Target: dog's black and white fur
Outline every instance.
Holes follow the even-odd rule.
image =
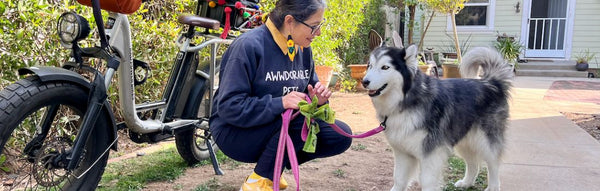
[[[495,191],[500,189],[498,170],[504,146],[504,136],[509,115],[508,99],[513,74],[510,68],[496,51],[488,48],[474,48],[465,55],[460,68],[463,79],[450,79],[440,80],[426,75],[419,71],[416,58],[417,54],[417,47],[413,45],[405,49],[394,47],[379,47],[371,53],[367,73],[362,82],[364,87],[368,89],[379,120],[384,121],[387,117],[385,134],[394,154],[394,185],[392,191],[404,191],[412,175],[420,166],[420,176],[419,181],[423,191],[441,190],[442,175],[448,159],[454,150],[466,163],[465,177],[454,184],[458,187],[468,187],[472,186],[479,171],[480,161],[486,161],[488,171],[488,191]],[[473,77],[477,75],[480,66],[484,72],[481,79],[466,79],[463,77]]]

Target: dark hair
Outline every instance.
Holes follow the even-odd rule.
[[[304,21],[307,19],[319,9],[324,9],[326,6],[325,0],[278,0],[275,7],[269,15],[270,19],[279,30],[283,24],[286,15],[290,15],[294,17],[297,21]]]

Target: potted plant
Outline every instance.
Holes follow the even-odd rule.
[[[359,83],[357,83],[356,88],[360,90],[364,89],[361,82],[363,78],[366,74],[366,71],[368,66],[367,64],[351,64],[347,66],[350,68],[350,76]],[[372,29],[371,29],[368,34],[368,40],[369,52],[373,51],[376,47],[382,46],[383,42],[383,38],[380,36],[378,32]],[[366,59],[368,59],[368,55],[367,53],[367,57]]]
[[[334,67],[333,66],[323,65],[316,65],[315,67],[315,71],[319,80],[320,81],[322,85],[326,85],[328,86],[332,78],[333,74]]]
[[[315,66],[314,70],[318,78],[322,85],[324,85],[328,86],[331,79],[334,71],[338,71],[340,66],[339,67],[340,63],[339,57],[338,59],[335,54],[330,51],[326,53],[323,52],[318,54],[314,54],[314,60]],[[323,45],[319,46],[321,47],[313,46],[314,50],[313,49],[314,52],[319,51],[324,51],[323,49]],[[315,45],[319,45],[320,42],[315,44]]]
[[[440,60],[442,64],[442,70],[443,78],[461,78],[459,70],[458,64],[460,64],[460,58],[458,52],[465,52],[469,49],[470,45],[471,36],[470,34],[467,38],[461,41],[461,45],[457,47],[453,45],[448,45],[442,48],[442,53],[443,57]],[[451,39],[453,37],[447,36]]]
[[[520,44],[520,42],[513,37],[504,34],[502,35],[498,35],[497,40],[497,41],[494,45],[495,47],[503,57],[507,63],[511,65],[513,69],[518,68],[517,63],[518,65],[518,61],[519,55],[524,46]]]
[[[461,78],[458,65],[459,64],[458,59],[446,58],[445,60],[444,58],[442,64],[443,78]]]
[[[445,40],[442,41],[443,45],[444,46],[440,47],[443,58],[458,59],[458,52],[464,53],[465,52],[470,48],[470,41],[472,37],[471,33],[463,40],[460,41],[460,45],[457,50],[457,48],[452,41],[454,41],[452,37],[450,35],[446,34],[447,38],[450,39],[451,43]]]
[[[577,71],[587,71],[589,67],[589,66],[588,62],[594,58],[596,53],[593,53],[589,51],[589,49],[584,50],[586,51],[581,51],[580,53],[575,56],[576,61],[576,65],[575,66]]]
[[[456,52],[458,63],[462,62],[462,55],[459,42],[455,16],[457,14],[464,8],[464,4],[469,0],[446,0],[442,1],[438,0],[418,0],[424,3],[428,7],[434,10],[434,11],[449,15],[450,16],[453,32],[453,37],[454,45]]]

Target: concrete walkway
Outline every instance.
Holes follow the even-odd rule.
[[[511,103],[511,118],[507,138],[507,149],[503,158],[503,164],[500,169],[501,181],[501,189],[507,191],[546,191],[550,190],[569,191],[583,191],[600,190],[600,143],[559,112],[594,113],[600,113],[600,104],[571,101],[558,101],[544,98],[553,82],[558,80],[579,81],[600,82],[600,79],[570,78],[516,77],[514,84],[513,95]]]

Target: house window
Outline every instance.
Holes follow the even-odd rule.
[[[465,5],[463,9],[455,16],[456,20],[457,30],[460,32],[492,32],[493,28],[495,0],[469,0]],[[452,31],[452,27],[450,17],[448,20],[448,31]]]

